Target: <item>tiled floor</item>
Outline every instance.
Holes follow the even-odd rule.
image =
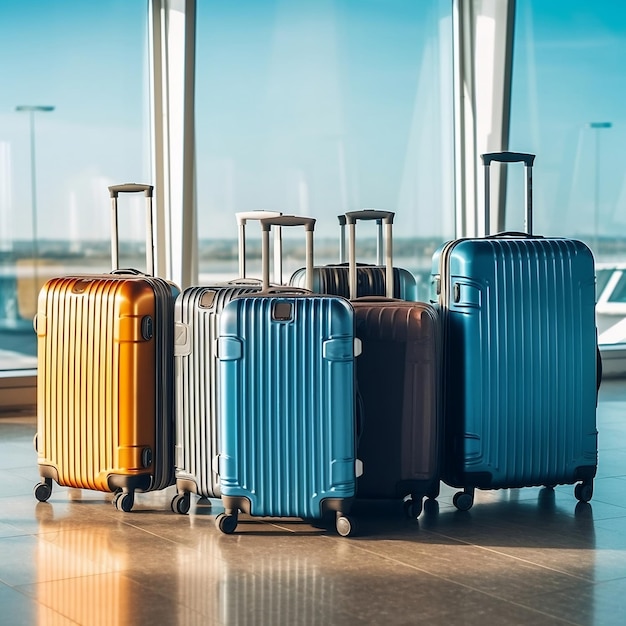
[[[138,495],[132,513],[115,511],[109,496],[96,492],[68,490],[55,485],[49,502],[37,503],[31,490],[39,478],[32,442],[36,424],[31,416],[0,418],[0,625],[186,625],[238,624],[260,625],[445,624],[586,624],[609,625],[626,623],[626,381],[603,383],[598,416],[600,438],[599,471],[592,502],[578,505],[571,486],[478,493],[473,509],[462,514],[450,504],[454,490],[444,487],[437,506],[428,507],[417,521],[406,520],[397,508],[381,506],[359,516],[361,533],[356,537],[340,538],[333,529],[316,528],[299,521],[249,522],[242,518],[235,535],[222,535],[212,523],[220,502],[195,502],[188,517],[170,512],[173,490]]]

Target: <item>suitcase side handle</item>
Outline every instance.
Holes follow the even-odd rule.
[[[504,152],[485,153],[481,155],[484,167],[485,221],[485,236],[489,236],[490,224],[490,166],[493,161],[505,163],[510,163],[523,162],[525,167],[526,173],[525,200],[526,211],[524,227],[526,236],[533,237],[533,220],[532,181],[532,172],[535,156],[534,154],[503,151]]]
[[[348,243],[349,293],[351,299],[357,299],[356,243],[356,221],[361,220],[376,220],[379,226],[377,246],[378,265],[382,265],[382,251],[383,223],[384,227],[385,269],[386,267],[385,282],[386,297],[393,298],[394,290],[393,259],[393,219],[396,213],[372,209],[365,209],[360,211],[346,212],[346,219],[348,226]]]
[[[245,234],[246,226],[248,221],[259,221],[265,218],[277,217],[283,214],[280,212],[261,210],[254,210],[256,211],[236,212],[236,216],[238,227],[238,247],[239,275],[242,279],[247,277],[246,256],[246,241]],[[282,284],[282,240],[281,229],[277,228],[274,234],[274,279],[276,283]]]
[[[130,183],[122,183],[124,184],[113,185],[108,187],[110,195],[112,208],[111,221],[111,253],[112,271],[119,270],[119,244],[118,221],[118,197],[120,193],[132,193],[143,192],[146,198],[146,273],[149,275],[154,275],[154,247],[153,226],[152,205],[153,191],[154,187],[148,184]]]
[[[305,269],[306,283],[305,287],[309,292],[313,291],[313,259],[314,255],[313,248],[313,235],[316,219],[314,218],[291,215],[284,215],[276,217],[261,219],[262,237],[262,248],[261,252],[262,262],[262,291],[266,292],[270,289],[269,278],[269,250],[270,246],[269,235],[272,226],[289,227],[301,226],[305,227],[306,241],[305,245],[306,263]]]

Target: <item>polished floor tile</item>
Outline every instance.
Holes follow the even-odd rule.
[[[34,446],[35,421],[32,416],[0,416],[0,625],[40,625],[258,625],[448,624],[616,625],[625,623],[626,607],[626,381],[606,381],[603,386],[598,414],[600,462],[591,503],[578,503],[570,486],[476,492],[475,505],[462,513],[451,504],[456,490],[443,484],[438,501],[428,501],[418,521],[405,518],[400,503],[359,503],[355,510],[360,532],[347,540],[336,535],[332,523],[311,524],[299,519],[261,520],[242,515],[236,533],[227,537],[214,528],[215,515],[223,510],[218,500],[193,500],[189,516],[174,515],[169,506],[176,489],[137,495],[132,513],[121,513],[112,506],[110,494],[54,486],[50,501],[39,504],[32,494],[38,475]]]

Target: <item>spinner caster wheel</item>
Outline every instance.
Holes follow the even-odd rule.
[[[185,493],[181,494],[177,494],[173,499],[171,503],[172,512],[173,511],[182,515],[188,514],[190,507],[190,502],[191,498],[189,493]]]
[[[472,507],[473,503],[473,498],[472,494],[462,491],[456,493],[453,498],[453,503],[456,508],[460,511],[468,511]]]
[[[230,534],[234,533],[238,523],[237,516],[232,514],[220,513],[216,518],[215,522],[216,526],[222,533],[226,534]]]
[[[591,500],[593,493],[593,485],[586,483],[580,483],[575,486],[574,494],[577,500],[581,502],[588,502]]]
[[[336,529],[338,534],[343,537],[346,537],[354,535],[356,531],[356,525],[353,519],[347,516],[343,515],[338,515],[336,519]]]
[[[134,504],[134,497],[133,493],[120,491],[115,494],[113,501],[113,503],[117,510],[125,512],[130,512]]]
[[[404,511],[407,518],[413,519],[417,519],[422,512],[423,508],[422,499],[418,498],[412,496],[404,501]]]
[[[36,499],[40,502],[45,502],[51,497],[52,489],[51,483],[48,478],[44,482],[38,483],[34,488],[34,494]]]

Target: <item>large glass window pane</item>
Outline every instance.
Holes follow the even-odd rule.
[[[318,265],[338,260],[338,214],[367,207],[395,211],[395,264],[415,272],[423,281],[422,297],[426,298],[433,246],[453,236],[452,46],[450,1],[433,0],[306,0],[295,2],[284,0],[205,0],[198,4],[196,129],[201,280],[237,277],[235,212],[265,209],[316,217],[316,261]],[[285,234],[285,280],[304,259],[301,251],[289,251],[304,239],[297,233]],[[362,261],[374,261],[374,225],[360,226]],[[258,241],[258,227],[251,226],[249,241]]]
[[[610,279],[626,255],[626,161],[621,157],[626,139],[626,115],[623,103],[626,96],[626,5],[616,0],[603,0],[591,3],[584,0],[517,0],[512,99],[511,149],[537,153],[534,176],[535,230],[538,234],[579,238],[592,247],[598,266],[598,324],[601,342],[626,341],[626,332],[602,334],[624,318],[622,307],[610,306],[614,299],[602,294],[611,285]],[[522,175],[510,169],[507,211],[507,229],[518,230],[522,227],[523,207]]]
[[[32,324],[38,290],[47,277],[75,272],[110,271],[110,203],[107,185],[130,181],[148,182],[150,169],[149,148],[147,47],[147,5],[146,1],[102,0],[95,2],[76,2],[72,0],[3,0],[0,4],[0,79],[0,286],[0,370],[35,366],[36,344]],[[124,203],[124,214],[121,219],[122,264],[145,267],[142,255],[144,214],[134,199]]]

